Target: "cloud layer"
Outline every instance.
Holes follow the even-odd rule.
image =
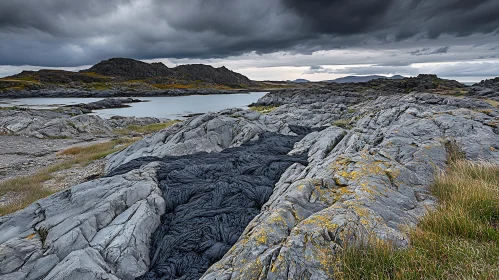
[[[209,0],[121,0],[99,1],[45,0],[2,0],[0,4],[0,64],[19,65],[24,64],[54,66],[73,66],[92,63],[111,56],[129,56],[141,59],[165,57],[182,58],[209,58],[233,56],[254,51],[258,53],[269,53],[278,51],[305,52],[363,45],[373,42],[384,44],[410,38],[416,41],[426,37],[435,39],[444,34],[455,36],[468,36],[474,34],[488,34],[496,32],[499,25],[499,2],[494,0],[444,0],[440,1],[420,0],[313,0],[309,1],[295,0]]]
[[[111,57],[130,57],[144,60],[170,58],[173,63],[195,61],[205,62],[223,60],[228,64],[235,61],[251,64],[255,67],[305,67],[307,73],[334,73],[326,68],[311,69],[310,65],[375,65],[376,69],[402,67],[406,69],[415,63],[468,61],[493,59],[499,56],[499,1],[493,0],[289,0],[115,0],[102,1],[43,0],[1,0],[0,8],[0,65],[31,65],[43,67],[74,67],[92,64]],[[341,55],[342,50],[350,55]]]

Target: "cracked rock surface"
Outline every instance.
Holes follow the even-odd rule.
[[[157,167],[153,164],[126,174],[97,180],[79,185],[41,200],[16,213],[0,218],[0,279],[132,279],[146,272],[150,263],[149,256],[149,243],[151,234],[160,223],[160,216],[165,212],[165,203],[155,177]]]
[[[393,240],[399,246],[407,246],[408,240],[402,228],[414,225],[436,202],[428,191],[436,172],[445,167],[447,156],[446,143],[455,142],[470,160],[480,159],[499,163],[499,109],[472,97],[456,97],[422,93],[393,93],[381,94],[308,89],[270,93],[259,101],[260,105],[281,105],[266,116],[257,112],[235,109],[194,117],[147,138],[108,158],[107,171],[109,177],[76,186],[35,203],[22,211],[0,218],[0,279],[133,279],[151,271],[165,273],[164,279],[251,279],[334,279],[336,266],[335,255],[345,243],[367,236]],[[295,137],[297,142],[285,148],[278,158],[306,157],[271,170],[273,191],[267,182],[256,188],[252,186],[234,188],[246,195],[233,195],[224,186],[231,174],[242,174],[240,170],[220,162],[205,170],[203,160],[246,149],[266,139],[266,131],[282,137]],[[236,216],[241,225],[229,235],[210,238],[208,233],[200,235],[186,220],[203,228],[205,220],[196,215],[200,210],[190,211],[196,201],[203,202],[195,206],[208,212],[226,208],[241,209],[250,205],[253,219]],[[197,257],[211,259],[187,273],[190,268],[183,265]],[[194,237],[191,241],[181,227],[175,228],[177,213]],[[209,195],[221,193],[227,194],[222,201],[206,199]],[[171,257],[179,254],[188,262],[174,262]],[[271,154],[266,150],[254,151],[255,157]],[[196,186],[204,192],[189,193]],[[205,228],[211,233],[215,232],[211,225]],[[260,165],[271,166],[261,159]],[[186,237],[183,244],[179,236]],[[207,180],[201,185],[199,179]],[[218,238],[226,241],[217,243]]]
[[[68,113],[45,110],[0,110],[0,134],[18,135],[39,138],[83,138],[106,137],[115,136],[114,130],[118,128],[123,128],[132,125],[147,125],[165,121],[155,118],[144,118],[126,117],[110,119],[104,119],[95,115],[86,115],[82,114],[74,116]]]

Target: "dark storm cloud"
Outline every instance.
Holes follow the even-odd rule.
[[[309,24],[310,30],[320,33],[342,35],[349,35],[361,33],[368,34],[382,38],[393,36],[398,39],[404,39],[420,34],[433,38],[437,38],[443,34],[452,34],[458,36],[465,36],[475,33],[491,33],[497,31],[499,24],[499,1],[493,0],[364,0],[313,0],[309,1],[295,0],[283,0],[284,4],[299,14]]]
[[[250,52],[267,53],[282,51],[293,53],[310,53],[321,50],[354,47],[370,48],[375,44],[388,45],[394,42],[410,38],[414,43],[414,48],[422,49],[426,46],[417,43],[426,38],[439,40],[442,34],[456,37],[496,32],[499,25],[499,0],[343,0],[252,0],[111,0],[107,1],[41,0],[1,0],[0,7],[0,65],[74,66],[93,63],[109,57],[120,56],[148,59],[165,57],[180,58],[219,58],[239,55]],[[429,54],[443,54],[449,52],[449,46],[431,50]]]
[[[448,52],[450,48],[449,46],[444,46],[446,47],[442,47],[437,49],[430,54],[443,54]]]
[[[72,36],[65,27],[76,19],[94,18],[109,15],[121,5],[129,4],[132,0],[112,0],[100,1],[92,0],[84,1],[62,0],[3,0],[0,4],[0,30],[4,31],[17,32],[36,30],[54,35]]]
[[[421,55],[426,53],[431,49],[429,48],[425,48],[421,49],[418,49],[414,51],[410,52],[410,54],[415,55]]]
[[[318,33],[344,35],[350,35],[372,31],[385,28],[387,12],[394,6],[395,0],[313,0],[306,1],[298,0],[283,0],[284,4],[300,16],[304,21],[308,30]]]
[[[426,48],[420,49],[414,50],[416,51],[408,52],[412,55],[419,56],[424,55],[443,54],[448,53],[450,46],[444,46],[431,51],[431,48]]]

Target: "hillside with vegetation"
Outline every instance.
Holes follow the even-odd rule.
[[[69,90],[84,91],[104,91],[108,90],[131,91],[151,91],[175,89],[205,89],[228,90],[241,90],[257,84],[245,76],[223,67],[217,68],[204,64],[182,65],[172,68],[168,67],[162,63],[146,63],[141,61],[125,58],[113,58],[108,60],[104,60],[88,69],[77,72],[57,70],[24,71],[18,74],[0,79],[0,92],[5,94],[17,91],[65,91]]]

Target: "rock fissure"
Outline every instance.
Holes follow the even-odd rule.
[[[158,178],[163,191],[167,207],[160,226],[153,236],[151,256],[151,271],[140,279],[198,279],[208,267],[223,256],[237,240],[246,226],[259,212],[261,207],[271,195],[273,186],[287,167],[296,162],[306,164],[305,156],[300,155],[290,156],[286,155],[292,148],[294,143],[301,138],[297,136],[287,136],[269,133],[260,134],[258,140],[252,141],[237,148],[231,148],[215,154],[197,154],[180,157],[148,158],[134,160],[114,171],[120,173],[136,166],[145,164],[149,161],[159,161]]]

